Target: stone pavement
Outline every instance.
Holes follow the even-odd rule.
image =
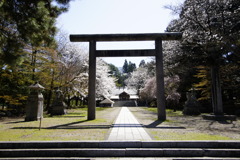
[[[134,116],[129,110],[127,107],[122,107],[122,108],[114,124],[111,132],[108,138],[108,140],[152,140],[151,138]]]

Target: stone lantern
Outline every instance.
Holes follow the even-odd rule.
[[[63,98],[63,94],[61,90],[57,89],[55,92],[55,99],[53,104],[51,108],[51,115],[62,115],[66,114],[66,107],[67,107],[63,100],[64,96]]]
[[[42,90],[45,88],[38,83],[35,84],[30,86],[29,85],[30,91],[31,89],[30,94],[27,101],[26,112],[25,122],[26,121],[30,121],[41,120],[39,119],[43,118],[43,109],[44,99],[42,94]]]
[[[193,88],[188,92],[186,93],[187,101],[186,101],[184,106],[183,113],[185,115],[200,115],[201,113],[199,109],[200,109],[200,105],[197,100],[195,91]]]

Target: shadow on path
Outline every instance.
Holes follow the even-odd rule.
[[[86,116],[74,116],[68,115],[70,116],[64,115],[66,116],[61,116],[49,117],[46,118],[81,118]],[[25,123],[30,122],[32,121],[28,121],[20,120],[22,121],[17,121],[7,122],[4,124],[12,124]]]
[[[146,125],[143,127],[149,128],[164,129],[187,129],[185,127],[171,126],[157,126],[163,123],[164,121],[157,120],[152,123],[148,125]]]
[[[48,127],[42,127],[42,129],[108,129],[112,127],[111,125],[79,125],[77,124],[83,123],[88,121],[90,120],[84,120],[76,122],[75,122],[64,124]],[[40,127],[12,127],[14,128],[10,128],[13,129],[37,129]]]
[[[8,122],[4,124],[11,124],[24,123],[28,121],[16,121],[14,122]]]

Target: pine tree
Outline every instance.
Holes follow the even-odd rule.
[[[123,73],[128,73],[128,60],[127,62],[126,58],[123,66]]]
[[[128,69],[127,73],[132,73],[136,68],[136,66],[134,62],[133,64],[130,60],[129,62]]]
[[[36,0],[32,1],[26,0],[4,0],[0,2],[0,78],[0,87],[1,85],[0,94],[0,99],[3,103],[7,103],[10,106],[22,106],[28,93],[28,86],[34,82],[31,80],[41,80],[45,83],[50,82],[50,73],[51,69],[56,68],[57,63],[52,63],[52,56],[49,54],[56,53],[56,45],[54,37],[57,30],[55,26],[56,19],[62,12],[67,11],[69,0]],[[41,76],[44,80],[40,79]]]
[[[69,0],[57,0],[54,6],[53,0],[44,1],[42,0],[28,1],[30,0],[9,0],[0,2],[0,60],[0,64],[8,64],[12,65],[20,63],[21,58],[24,58],[26,52],[37,53],[37,47],[47,46],[50,47],[54,42],[54,36],[56,32],[55,21],[59,14],[67,10]],[[33,47],[27,50],[26,49],[26,45]],[[33,63],[35,59],[34,55],[33,56]]]

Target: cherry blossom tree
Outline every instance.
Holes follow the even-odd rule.
[[[145,84],[144,88],[141,89],[140,94],[140,98],[143,100],[145,100],[147,105],[149,105],[147,104],[156,98],[156,79],[157,78],[153,77],[149,79],[148,79]]]
[[[97,63],[96,78],[96,93],[97,97],[103,97],[101,96],[107,97],[111,94],[113,90],[114,91],[116,87],[115,83],[116,79],[114,78],[109,74],[110,70],[109,65],[101,59],[97,59]]]
[[[146,81],[149,77],[148,73],[148,69],[143,67],[140,67],[138,68],[134,71],[131,74],[129,78],[125,81],[128,87],[129,88],[133,88],[137,90],[139,95],[139,92],[140,88],[143,88]]]
[[[239,44],[240,22],[239,24],[240,16],[240,10],[239,8],[240,4],[240,0],[227,0],[229,1],[221,0],[186,0],[182,6],[177,8],[172,7],[175,13],[180,13],[179,19],[174,20],[168,25],[167,31],[179,31],[183,33],[183,36],[181,44],[182,54],[178,55],[178,53],[175,58],[175,62],[180,62],[179,64],[184,68],[190,73],[192,72],[194,75],[194,68],[198,66],[205,66],[210,68],[209,72],[211,73],[211,83],[205,83],[208,84],[212,84],[212,93],[216,93],[220,95],[215,97],[221,97],[221,88],[220,84],[225,83],[223,78],[221,83],[219,77],[234,77],[230,76],[221,75],[221,72],[226,69],[227,66],[239,66]],[[216,101],[214,97],[212,101],[221,105],[220,98]],[[223,87],[224,87],[231,82],[227,82]],[[193,81],[188,84],[193,85]],[[227,73],[233,73],[232,71]],[[226,93],[226,90],[223,92]]]
[[[165,96],[168,103],[171,103],[171,105],[175,105],[179,103],[179,100],[181,96],[177,91],[178,87],[178,85],[180,81],[179,77],[176,75],[171,77],[166,77],[164,78],[165,92]],[[156,98],[157,90],[156,79],[157,78],[153,77],[147,80],[145,85],[143,89],[142,89],[140,94],[142,98],[146,100],[146,102],[149,102]]]
[[[80,91],[85,94],[87,94],[88,90],[88,78],[89,80],[88,69],[89,65],[88,54],[87,48],[83,45],[79,44],[71,43],[70,44],[66,36],[63,36],[59,37],[59,48],[60,58],[59,62],[60,66],[59,67],[60,71],[59,76],[60,85],[59,86],[63,89],[65,94],[72,96],[72,95],[76,94],[76,92]],[[109,96],[111,92],[115,87],[115,79],[110,76],[109,73],[110,72],[109,65],[106,63],[101,59],[97,59],[96,65],[97,63],[96,78],[96,93],[97,97],[105,96]]]

